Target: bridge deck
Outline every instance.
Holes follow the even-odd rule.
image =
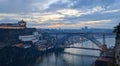
[[[81,49],[92,50],[96,50],[100,51],[100,49],[95,48],[91,48],[79,47],[63,47],[66,48],[74,48]]]
[[[99,56],[92,55],[88,55],[80,54],[76,54],[68,52],[64,52],[62,53],[72,55],[79,56],[83,56],[90,57],[94,57],[98,58]]]

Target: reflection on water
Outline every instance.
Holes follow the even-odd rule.
[[[2,49],[4,50],[0,51],[0,66],[91,66],[94,61],[96,60],[99,55],[100,52],[99,51],[91,50],[75,49],[65,49],[64,51],[60,52],[49,52],[49,53],[47,52],[43,54],[44,53],[38,53],[38,52],[34,50],[26,49],[6,48],[8,49]],[[110,38],[106,40],[106,44],[110,46],[114,46],[114,38]],[[93,43],[89,41],[85,42],[84,41],[84,46],[89,47],[99,48],[95,45],[92,45]],[[102,41],[101,39],[98,40]],[[80,44],[76,45],[79,46],[79,45]]]
[[[97,57],[95,56],[89,56],[77,54],[73,54],[67,53],[61,52],[63,53],[51,53],[43,56],[44,59],[41,61],[39,62],[41,63],[37,63],[33,66],[89,66],[94,62]]]

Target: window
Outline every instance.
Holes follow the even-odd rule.
[[[119,59],[119,56],[117,56],[117,59]]]

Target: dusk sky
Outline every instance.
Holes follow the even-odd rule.
[[[84,26],[86,26],[96,28],[112,28],[117,25],[120,21],[120,0],[0,0],[0,23],[15,23],[23,19],[25,21],[28,23],[28,27],[45,28],[57,28],[74,29],[79,29]]]

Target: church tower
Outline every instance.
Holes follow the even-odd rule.
[[[22,27],[26,27],[26,22],[23,20],[22,20],[18,22],[19,26]]]

